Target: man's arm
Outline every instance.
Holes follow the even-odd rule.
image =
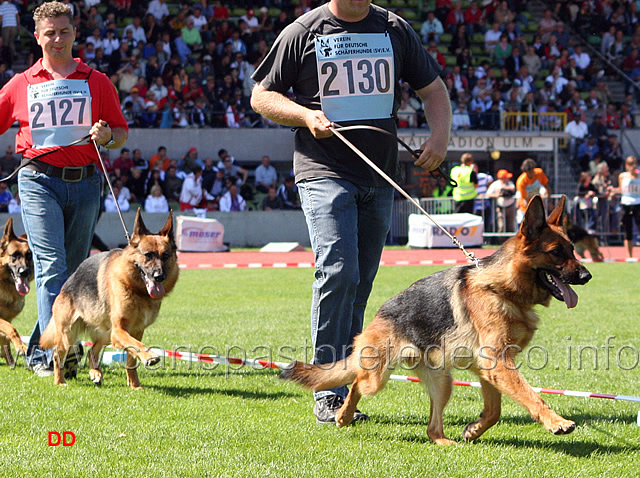
[[[451,105],[445,84],[439,77],[430,84],[425,87],[418,90],[416,92],[423,102],[426,119],[429,127],[432,133],[428,140],[422,145],[423,151],[418,159],[414,164],[430,171],[436,169],[444,161],[447,151],[452,119],[452,114]]]
[[[252,90],[251,101],[251,106],[254,111],[279,124],[286,126],[303,127],[307,127],[316,138],[326,138],[333,134],[328,128],[333,125],[326,117],[322,111],[309,109],[294,102],[281,93],[268,90],[259,83],[257,83]]]

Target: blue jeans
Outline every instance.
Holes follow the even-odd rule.
[[[311,328],[314,351],[313,364],[325,364],[340,360],[349,355],[353,338],[362,331],[365,308],[379,265],[381,255],[391,223],[394,190],[390,187],[376,188],[362,187],[341,179],[322,178],[301,181],[298,185],[303,211],[305,215],[316,266],[311,309]],[[348,391],[345,385],[334,389],[313,393],[316,400],[335,393],[345,398]]]
[[[53,350],[42,350],[39,345],[39,340],[50,320],[54,301],[66,279],[75,271],[81,262],[88,257],[100,206],[101,177],[97,174],[77,182],[66,182],[61,179],[23,168],[18,175],[19,195],[21,199],[23,224],[33,254],[37,300],[38,319],[28,343],[27,363],[32,366],[39,363],[52,365]]]

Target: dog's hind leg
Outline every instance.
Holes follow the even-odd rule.
[[[501,412],[501,393],[492,385],[486,381],[481,379],[482,391],[484,402],[484,408],[482,413],[480,419],[474,422],[467,424],[463,431],[463,438],[466,442],[474,440],[483,434],[488,429],[498,422]]]
[[[357,377],[353,382],[343,405],[335,416],[335,422],[338,427],[343,427],[349,425],[353,420],[357,405],[362,395],[359,389],[359,380]]]
[[[99,339],[94,339],[94,344],[89,351],[88,355],[89,361],[89,375],[91,380],[98,386],[102,385],[103,379],[103,374],[100,367],[100,356],[104,347],[108,344],[108,340],[97,338]]]
[[[455,442],[447,438],[444,433],[443,424],[443,411],[451,396],[452,390],[452,378],[448,370],[440,368],[438,369],[433,369],[423,366],[417,368],[416,371],[430,398],[430,417],[427,432],[430,439],[438,445],[446,445],[455,444]]]

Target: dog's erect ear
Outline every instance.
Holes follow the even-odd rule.
[[[162,235],[168,237],[173,245],[174,241],[175,243],[174,236],[173,227],[173,223],[172,210],[170,210],[169,215],[165,224],[161,230],[159,231],[158,235]]]
[[[548,225],[546,219],[543,202],[540,196],[536,194],[530,201],[520,228],[520,234],[524,236],[529,240],[535,240],[540,237],[543,231]]]
[[[16,238],[13,228],[13,218],[9,217],[4,227],[3,237],[0,240],[0,248],[4,250],[8,245],[10,241]]]
[[[146,227],[142,219],[141,213],[141,209],[139,208],[138,207],[137,213],[135,219],[133,231],[133,235],[141,236],[142,235],[149,235],[150,233]]]
[[[548,217],[547,222],[551,225],[562,227],[565,227],[564,219],[565,213],[566,196],[562,195],[561,199],[559,201],[556,206]]]

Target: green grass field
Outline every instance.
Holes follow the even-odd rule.
[[[542,396],[558,413],[578,423],[573,434],[558,437],[548,433],[510,398],[504,398],[502,420],[476,442],[438,448],[427,438],[428,400],[419,384],[392,382],[377,396],[363,399],[359,407],[371,416],[371,421],[343,429],[315,424],[310,393],[278,379],[275,370],[231,369],[218,365],[166,361],[158,370],[140,370],[143,391],[128,390],[123,366],[108,366],[101,389],[91,384],[85,367],[67,387],[55,387],[52,380],[34,377],[20,360],[16,370],[0,363],[2,421],[0,425],[0,476],[219,476],[238,477],[429,476],[634,477],[640,475],[640,428],[635,425],[639,403],[547,395]],[[295,347],[280,352],[302,359],[309,334],[309,306],[313,269],[184,270],[174,292],[165,300],[158,321],[148,329],[143,343],[167,349],[188,346],[209,353],[266,357],[281,361],[279,346]],[[530,349],[522,354],[523,373],[532,386],[640,396],[638,365],[638,264],[591,264],[592,282],[576,289],[581,299],[576,309],[570,310],[555,300],[548,309],[540,308],[541,324]],[[367,313],[368,321],[384,301],[437,267],[381,267]],[[445,432],[459,442],[464,425],[476,419],[482,408],[480,390],[457,386],[444,414]],[[14,323],[22,335],[29,334],[35,320],[35,294],[31,292],[24,312]],[[74,447],[48,447],[48,431],[72,431],[77,438]],[[462,380],[475,379],[463,371],[453,377]]]

